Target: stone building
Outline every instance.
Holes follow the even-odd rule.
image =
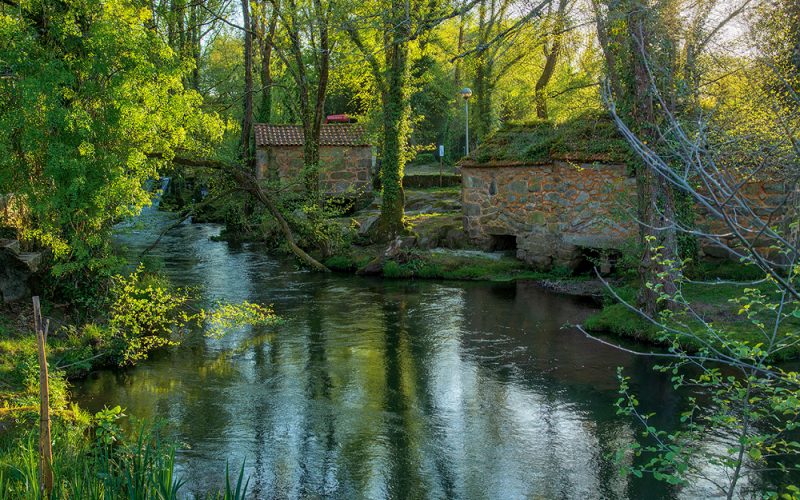
[[[638,227],[634,220],[637,190],[626,148],[609,121],[596,118],[580,119],[559,125],[543,122],[509,126],[499,131],[462,162],[463,229],[470,237],[487,248],[516,250],[518,258],[541,267],[566,266],[574,270],[589,256],[605,258],[632,249]],[[800,212],[800,188],[778,178],[779,171],[735,185],[737,194],[733,199],[726,193],[716,194],[718,200],[732,199],[725,209],[728,219],[738,221],[740,234],[763,256],[779,261],[787,260],[774,246],[775,242],[762,238],[760,228],[766,225],[779,227],[788,234],[798,229],[791,224]],[[720,219],[700,205],[694,207],[695,227],[701,232],[718,236],[716,244],[707,238],[698,240],[698,257],[703,262],[742,256],[742,243]],[[747,227],[748,220],[757,227]]]
[[[485,246],[496,248],[515,248],[519,259],[544,267],[566,266],[575,269],[584,258],[587,248],[596,251],[622,250],[631,235],[635,234],[635,227],[625,214],[636,192],[636,180],[628,177],[626,166],[611,164],[573,164],[561,160],[538,165],[485,165],[467,161],[462,166],[463,225],[471,238],[484,242]]]
[[[343,123],[322,125],[320,140],[320,190],[329,196],[355,197],[371,191],[373,159],[372,146],[367,140],[363,127],[358,124]],[[304,141],[302,125],[285,125],[255,124],[255,129],[257,178],[278,181],[282,184],[296,182],[295,190],[302,190],[303,186],[299,179],[303,166],[303,149]]]
[[[617,133],[610,122],[595,119],[573,121],[562,128],[547,122],[506,126],[489,139],[461,163],[462,181],[463,227],[470,237],[490,249],[516,249],[518,258],[541,267],[567,266],[576,269],[589,253],[600,254],[622,250],[636,230],[626,214],[636,196],[636,180],[628,175],[624,146],[615,141]]]

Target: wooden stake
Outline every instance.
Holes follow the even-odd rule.
[[[48,498],[52,492],[53,486],[51,436],[50,424],[48,371],[45,350],[45,344],[49,322],[43,329],[40,305],[38,296],[33,296],[34,321],[37,340],[40,371],[40,406],[40,468],[39,472],[40,486],[40,492],[45,490]]]

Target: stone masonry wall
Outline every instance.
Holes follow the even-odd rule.
[[[555,162],[551,165],[485,167],[463,165],[462,170],[463,226],[470,237],[479,241],[489,242],[493,236],[508,235],[516,237],[517,257],[530,263],[545,267],[565,265],[573,268],[581,262],[582,247],[601,249],[608,248],[620,249],[630,235],[635,234],[635,227],[621,215],[630,205],[636,194],[636,180],[627,176],[627,166],[584,164],[577,166],[563,162]]]
[[[553,165],[513,166],[462,166],[463,226],[470,237],[488,245],[492,237],[506,235],[516,237],[517,257],[530,263],[545,267],[565,265],[574,268],[581,260],[582,248],[622,250],[628,237],[636,234],[636,223],[623,214],[627,211],[632,214],[636,196],[636,180],[627,176],[627,166],[584,164],[579,166],[555,161]],[[744,184],[740,189],[741,200],[762,222],[781,229],[790,239],[797,236],[798,227],[788,224],[800,218],[800,187],[790,192],[791,187],[783,183],[767,181]],[[697,230],[703,233],[720,235],[721,247],[699,238],[700,260],[737,258],[736,252],[743,252],[741,240],[732,235],[728,227],[701,206],[695,206]],[[748,214],[742,207],[728,210],[728,217],[741,225],[740,232],[761,255],[779,261],[785,259],[767,238],[759,237],[758,228],[748,231]]]
[[[746,183],[739,190],[740,204],[746,204],[752,212],[752,216],[742,207],[727,209],[727,217],[741,226],[739,230],[748,242],[763,256],[776,261],[784,260],[778,249],[771,247],[775,242],[759,236],[759,228],[750,227],[746,222],[756,216],[764,223],[782,230],[788,239],[796,241],[798,228],[786,223],[797,221],[800,204],[800,188],[795,187],[795,191],[791,193],[791,186],[786,183],[766,181]],[[743,250],[743,242],[731,233],[730,228],[719,219],[711,215],[707,209],[696,205],[695,209],[697,213],[696,226],[699,232],[722,235],[720,239],[724,246],[714,245],[707,240],[699,239],[701,259],[708,260],[730,258],[737,259]],[[726,199],[726,196],[718,196],[719,199]],[[708,194],[703,190],[701,194]]]
[[[372,151],[370,147],[338,147],[322,146],[320,150],[320,189],[328,195],[340,196],[342,195],[355,197],[371,190],[372,168]],[[299,191],[303,189],[302,182],[298,181],[303,165],[303,151],[301,146],[286,146],[282,147],[260,148],[257,152],[257,174],[260,179],[280,179],[281,183],[296,182],[295,190]]]

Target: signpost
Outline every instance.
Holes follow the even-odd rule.
[[[444,146],[439,144],[440,169],[440,176],[439,181],[440,189],[442,186],[442,170],[443,162],[444,150]]]

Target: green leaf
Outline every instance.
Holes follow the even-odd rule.
[[[760,450],[756,448],[752,448],[749,452],[750,457],[755,460],[759,460],[761,457],[761,452]]]

